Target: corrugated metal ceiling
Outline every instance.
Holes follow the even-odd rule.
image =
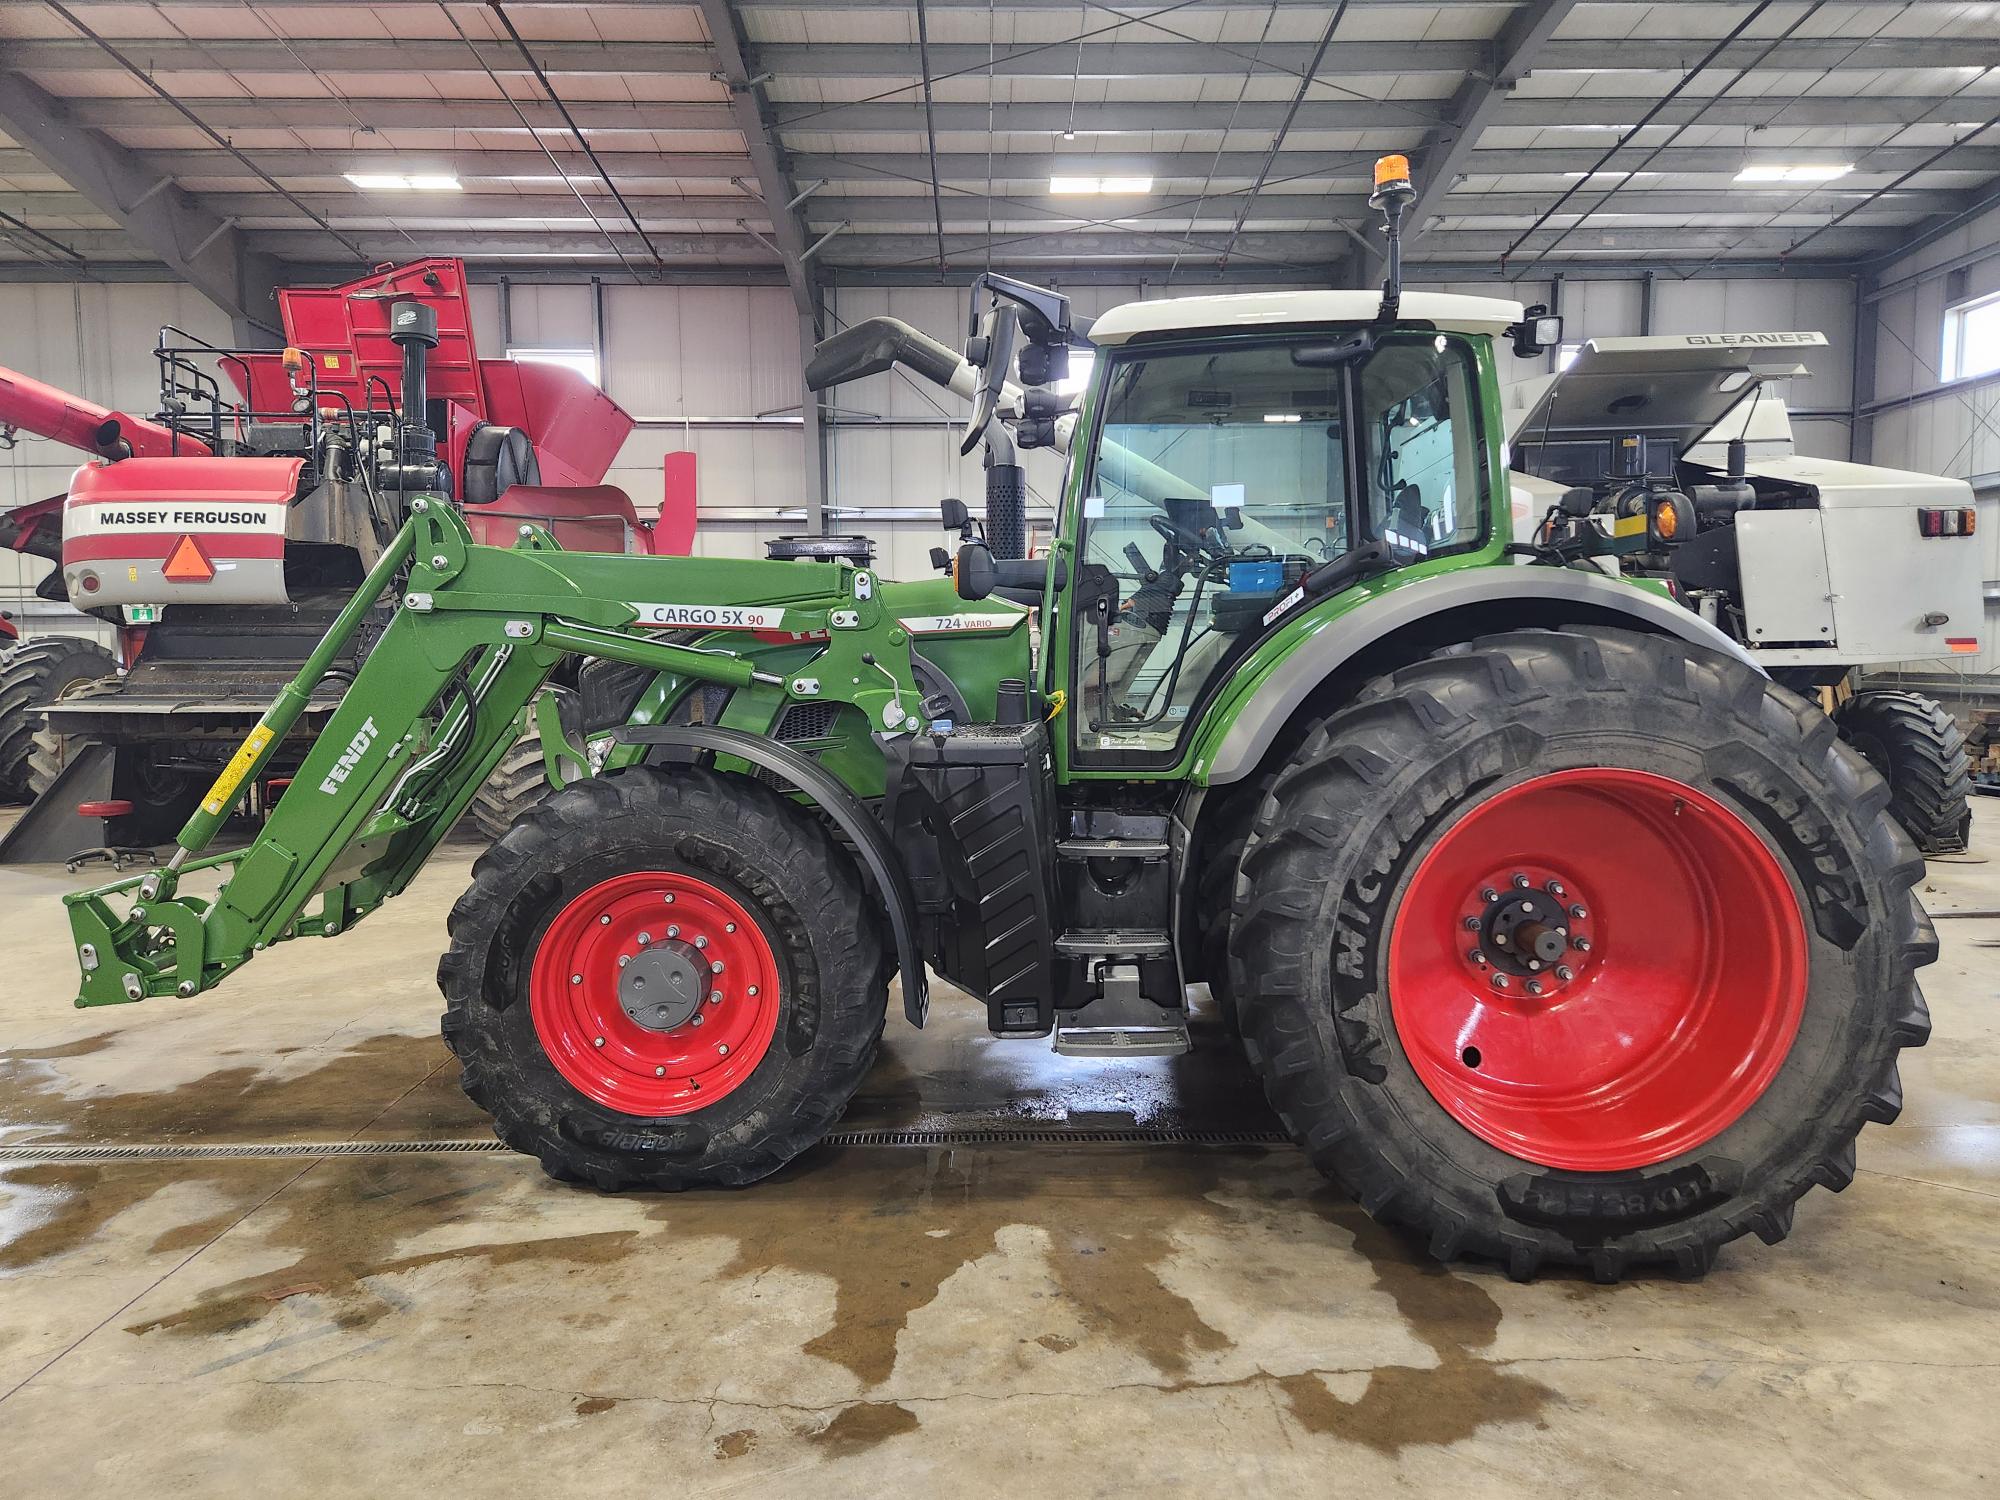
[[[170,183],[246,248],[317,266],[422,248],[498,263],[555,256],[591,266],[775,266],[772,199],[810,192],[792,211],[806,242],[837,231],[813,259],[815,271],[1113,267],[1353,274],[1372,156],[1407,151],[1427,192],[1411,259],[1467,267],[1642,258],[1662,269],[1787,258],[1848,264],[1883,252],[1977,201],[1999,177],[2000,28],[1997,4],[1511,3],[1105,3],[1101,0],[862,0],[816,5],[517,0],[509,4],[75,3],[0,8],[0,123],[52,105],[144,182]],[[0,141],[0,262],[124,265],[159,256],[128,204],[94,181],[69,181],[25,126]],[[708,27],[718,14],[737,30],[780,178],[761,181]],[[1086,198],[1051,194],[1051,176],[1150,178],[1149,190]],[[347,173],[454,175],[458,190],[390,193],[354,185]],[[1737,184],[1746,164],[1849,166],[1832,181]]]

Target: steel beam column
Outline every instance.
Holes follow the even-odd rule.
[[[1457,178],[1465,171],[1478,140],[1488,126],[1497,123],[1502,108],[1515,83],[1533,67],[1535,58],[1579,0],[1533,0],[1510,17],[1493,44],[1493,68],[1490,76],[1471,75],[1455,96],[1446,114],[1451,123],[1433,127],[1420,151],[1417,168],[1418,196],[1405,215],[1411,239],[1422,234],[1439,211]]]
[[[250,249],[243,233],[179,186],[160,187],[160,172],[142,165],[124,148],[74,122],[67,102],[53,97],[19,73],[0,73],[0,127],[118,224],[137,245],[158,258],[232,317],[235,342],[244,346],[277,342],[277,317],[273,295],[279,266],[274,257]]]
[[[745,38],[733,0],[699,0],[722,81],[729,88],[732,114],[746,145],[756,181],[799,318],[801,409],[804,419],[807,531],[819,534],[826,504],[824,448],[817,394],[805,388],[802,370],[821,333],[820,295],[808,265],[808,240],[804,223],[794,206],[802,196],[787,167],[776,133],[769,123],[770,104],[760,77],[748,60]]]

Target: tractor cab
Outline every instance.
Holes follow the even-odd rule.
[[[1379,325],[1380,298],[1363,292],[1282,292],[1129,304],[1096,320],[1089,337],[1101,349],[1096,382],[1073,453],[1068,545],[1076,560],[1071,612],[1077,765],[1129,765],[1174,758],[1201,717],[1197,709],[1263,638],[1329,585],[1480,550],[1495,537],[1491,418],[1482,406],[1481,350],[1522,316],[1518,303],[1443,294],[1406,295],[1393,326]]]

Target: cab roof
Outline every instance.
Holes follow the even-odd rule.
[[[1312,289],[1154,299],[1123,304],[1096,318],[1088,334],[1097,345],[1117,345],[1144,335],[1200,331],[1233,332],[1272,326],[1356,324],[1372,322],[1380,309],[1381,293],[1371,290],[1328,290]],[[1427,323],[1443,330],[1480,334],[1498,334],[1523,319],[1523,306],[1515,301],[1452,293],[1412,291],[1403,293],[1399,308],[1399,320]]]

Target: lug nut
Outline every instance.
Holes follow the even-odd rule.
[[[1565,982],[1572,980],[1575,976],[1573,969],[1566,965],[1559,965],[1555,972],[1557,978]]]
[[[756,997],[759,993],[759,988],[754,985],[747,987],[747,994],[751,997]]]
[[[719,1056],[727,1056],[729,1052],[729,1048],[727,1044],[717,1044],[717,1052]]]
[[[1481,967],[1487,966],[1488,960],[1481,950],[1474,948],[1467,952],[1467,957],[1469,961]]]
[[[723,997],[722,992],[717,990],[709,992],[708,1003],[712,1005],[717,1005],[722,1003]]]
[[[1476,931],[1480,925],[1479,918],[1475,915],[1468,915],[1463,920],[1463,926],[1468,931]]]
[[[1528,966],[1531,971],[1538,971],[1543,967],[1541,961],[1537,959],[1529,959]]]
[[[1497,973],[1492,976],[1491,984],[1497,990],[1505,990],[1510,987],[1511,981],[1505,973]]]
[[[1497,890],[1491,887],[1486,887],[1481,890],[1480,895],[1482,900],[1489,903],[1498,899],[1498,894]]]
[[[1543,988],[1539,980],[1528,980],[1525,987],[1527,992],[1531,995],[1540,996],[1543,992]]]
[[[694,946],[698,949],[705,949],[708,945],[708,940],[705,935],[699,935],[694,940]]]
[[[691,1017],[692,1025],[699,1026],[704,1023],[704,1018],[702,1014],[698,1012]]]
[[[1571,917],[1579,921],[1587,918],[1588,914],[1584,906],[1579,904],[1573,905],[1569,908],[1569,913]]]
[[[605,1045],[605,1038],[601,1036],[596,1036],[593,1041],[594,1047],[601,1048]]]
[[[711,962],[710,968],[712,973],[718,974],[724,972],[724,964],[719,959]]]
[[[600,925],[609,925],[611,921],[610,915],[606,913],[599,916]]]
[[[1591,951],[1591,943],[1587,939],[1579,937],[1573,940],[1572,945],[1577,951],[1586,953]]]
[[[737,931],[737,924],[733,922],[729,922],[725,924],[725,932],[732,934]]]
[[[1546,883],[1547,892],[1560,898],[1566,894],[1565,887],[1558,881],[1552,879]]]
[[[642,930],[637,936],[637,942],[639,946],[644,947],[650,945],[652,939],[650,933]]]
[[[670,904],[675,901],[675,895],[671,892],[666,892],[663,898],[666,903]]]
[[[573,974],[570,981],[572,985],[579,985],[583,982],[581,974]]]
[[[681,929],[678,924],[670,924],[666,934],[669,939],[678,938]]]
[[[662,1065],[656,1067],[654,1071],[654,1077],[659,1078],[665,1077],[666,1072],[666,1068]]]
[[[1512,878],[1512,884],[1518,889],[1527,889],[1531,883],[1525,874],[1517,873]]]
[[[620,955],[618,959],[618,967],[623,968],[629,965],[631,959],[631,955]]]

